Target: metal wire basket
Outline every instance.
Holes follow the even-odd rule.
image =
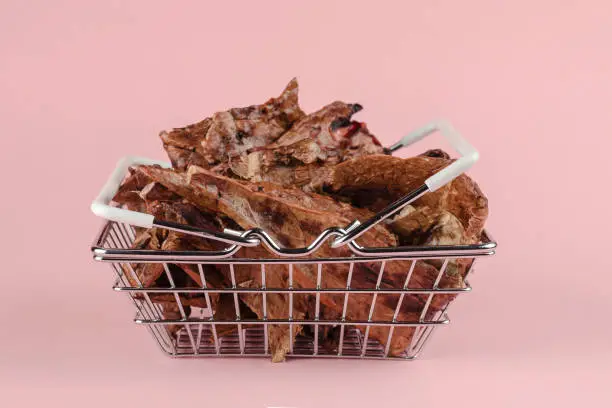
[[[237,356],[270,356],[268,326],[288,326],[292,337],[294,324],[306,329],[292,340],[288,357],[325,357],[391,359],[413,359],[418,355],[436,327],[449,323],[447,311],[453,297],[472,290],[466,278],[461,288],[438,287],[449,263],[461,258],[469,260],[466,276],[473,270],[476,258],[495,254],[496,243],[486,231],[479,244],[446,246],[419,246],[384,248],[364,248],[355,241],[363,233],[423,195],[447,183],[469,168],[478,158],[477,152],[446,123],[437,122],[416,130],[389,148],[392,152],[439,130],[463,156],[430,178],[419,188],[395,202],[365,222],[354,221],[350,226],[330,228],[323,232],[306,248],[283,248],[263,230],[235,231],[208,231],[158,220],[149,215],[130,211],[109,204],[130,167],[134,164],[169,164],[140,158],[123,159],[92,206],[94,213],[108,220],[96,238],[92,248],[95,260],[109,263],[117,276],[113,289],[126,293],[137,309],[135,322],[146,327],[164,352],[176,357]],[[227,243],[228,247],[220,251],[160,251],[131,249],[136,233],[134,226],[146,228],[156,227],[169,229]],[[167,287],[143,287],[133,268],[133,263],[151,263],[162,264],[168,283]],[[439,260],[438,274],[431,287],[411,287],[411,278],[417,261]],[[202,283],[202,287],[180,287],[175,284],[172,267],[181,263],[196,265]],[[371,288],[351,287],[355,266],[363,262],[379,265],[377,280]],[[237,286],[233,269],[245,264],[258,265],[261,271],[261,286],[248,288]],[[269,319],[266,312],[267,297],[272,294],[286,294],[289,299],[287,317],[283,319]],[[218,319],[213,317],[212,294],[232,294],[235,312],[231,318]],[[381,288],[381,281],[387,267],[394,262],[405,264],[409,261],[403,285]],[[226,266],[231,271],[231,285],[213,288],[207,285],[206,265]],[[260,296],[263,308],[263,318],[242,317],[238,298],[246,294]],[[320,315],[322,296],[343,296],[343,313],[335,319],[323,319]],[[347,270],[345,286],[332,288],[321,285],[328,264],[342,265]],[[310,288],[293,286],[294,271],[305,264],[316,265],[316,285]],[[370,296],[368,319],[349,319],[348,300],[353,296]],[[398,320],[398,314],[406,296],[417,296],[426,299],[414,320]],[[270,287],[266,285],[267,265],[287,265],[288,287]],[[294,319],[294,297],[313,296],[315,303],[315,313],[312,319]],[[395,331],[406,327],[413,328],[410,343],[403,352],[390,355],[390,345]],[[374,313],[378,300],[392,296],[397,299],[393,319],[377,320]],[[170,319],[164,317],[162,307],[151,299],[161,295],[170,296],[176,303],[181,317]],[[316,252],[321,246],[331,244],[332,248],[347,245],[351,252],[350,256],[331,258],[316,257]],[[261,259],[251,259],[241,256],[241,248],[264,245],[273,256]],[[202,296],[206,302],[202,307],[191,307],[190,314],[181,299],[190,296]],[[321,334],[332,328],[338,333],[334,347],[325,347]],[[383,328],[388,332],[387,342],[374,340],[369,333]],[[448,300],[433,312],[430,307],[436,296],[442,296]]]

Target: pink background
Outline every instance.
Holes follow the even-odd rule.
[[[446,1],[363,2],[353,1],[259,2],[136,2],[0,1],[0,98],[2,198],[0,202],[3,294],[0,298],[0,398],[19,405],[156,406],[195,404],[206,406],[402,406],[461,406],[608,405],[612,355],[610,268],[609,152],[612,123],[612,8],[608,1]],[[261,102],[279,92],[292,75],[300,78],[302,106],[309,112],[334,99],[361,102],[366,109],[357,116],[389,145],[411,129],[437,117],[448,118],[481,152],[481,160],[471,173],[490,197],[492,213],[488,227],[500,242],[499,254],[481,262],[472,282],[475,291],[455,303],[451,325],[437,332],[420,360],[411,363],[295,360],[281,366],[250,359],[172,360],[161,355],[146,330],[132,324],[131,302],[110,290],[113,277],[108,266],[92,262],[88,247],[102,222],[90,213],[88,206],[118,158],[129,153],[164,159],[157,134],[160,129],[191,123],[219,109]]]

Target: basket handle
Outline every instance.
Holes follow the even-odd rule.
[[[438,131],[444,136],[461,157],[446,167],[426,179],[424,184],[392,203],[384,209],[363,223],[356,221],[346,230],[346,234],[336,239],[332,244],[334,248],[344,245],[354,240],[374,226],[397,212],[426,193],[435,191],[469,169],[479,158],[477,150],[445,121],[435,121],[411,132],[393,145],[389,147],[391,153],[419,141],[429,135]]]
[[[165,168],[171,168],[171,164],[166,162],[141,157],[131,156],[127,156],[120,160],[95,200],[91,203],[91,209],[94,214],[106,220],[129,224],[147,229],[157,227],[173,230],[205,238],[213,239],[227,243],[245,246],[254,246],[259,244],[259,240],[251,238],[247,239],[239,234],[233,234],[197,228],[180,224],[158,220],[152,215],[113,206],[110,203],[117,192],[127,173],[130,167],[134,165],[159,165]]]
[[[133,165],[139,164],[148,165],[159,165],[166,168],[170,166],[168,163],[135,156],[126,156],[119,161],[100,192],[91,205],[92,212],[96,215],[107,220],[130,224],[138,227],[147,228],[152,228],[155,218],[151,215],[112,206],[109,204],[117,192],[127,173],[129,168]]]

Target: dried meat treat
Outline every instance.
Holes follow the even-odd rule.
[[[129,173],[113,198],[113,201],[118,204],[129,210],[139,212],[146,212],[145,203],[139,192],[148,184],[152,181],[146,177],[146,176],[138,172],[133,167],[129,169]],[[135,227],[136,234],[140,234],[146,230],[139,227]]]
[[[213,316],[216,321],[236,321],[237,317],[235,300],[233,294],[229,293],[224,293],[220,295],[213,308],[214,309]],[[216,324],[217,337],[227,336],[234,333],[238,330],[238,326],[233,324]],[[240,319],[256,319],[257,315],[248,307],[244,303],[240,298],[237,299],[240,315]],[[245,329],[254,326],[247,324],[242,324],[242,328]]]
[[[385,222],[397,235],[401,245],[456,245],[469,243],[465,235],[465,229],[460,221],[451,213],[443,209],[433,209],[427,206],[419,206],[407,205],[396,215]]]
[[[195,124],[159,134],[162,140],[174,167],[178,169],[185,169],[190,165],[206,166],[227,161],[233,157],[242,155],[251,149],[262,147],[274,141],[304,115],[298,104],[298,88],[297,79],[292,79],[278,98],[272,98],[262,105],[255,105],[242,108],[234,108],[224,112],[217,112],[213,116]]]
[[[213,230],[262,228],[282,247],[297,248],[308,246],[325,228],[349,225],[353,220],[367,220],[390,203],[421,185],[425,179],[453,162],[443,150],[430,150],[417,157],[406,159],[391,158],[364,123],[353,121],[351,116],[363,108],[358,104],[334,102],[307,116],[298,106],[298,85],[294,78],[280,96],[259,105],[219,112],[195,124],[159,134],[175,170],[151,166],[134,167],[114,200],[127,208],[152,214],[158,219]],[[281,288],[315,289],[320,271],[322,288],[346,288],[348,276],[352,276],[351,287],[356,289],[395,288],[403,286],[408,270],[413,270],[409,288],[432,288],[442,265],[439,260],[373,262],[367,259],[352,258],[354,262],[349,275],[349,263],[293,264],[289,283],[289,265],[267,262],[265,272],[259,264],[235,263],[230,271],[229,264],[201,265],[176,263],[167,265],[168,277],[162,264],[133,264],[131,269],[146,287],[169,287],[171,280],[179,288],[202,287]],[[403,296],[403,303],[398,307],[399,295],[377,294],[375,308],[371,294],[354,293],[347,297],[342,294],[323,293],[315,310],[314,295],[299,293],[267,293],[265,305],[262,293],[212,294],[207,300],[202,293],[183,293],[178,296],[183,307],[211,305],[215,319],[235,321],[237,300],[241,315],[259,319],[307,319],[338,320],[343,316],[363,333],[365,326],[357,321],[416,321],[421,317],[428,295],[411,293]],[[424,195],[391,219],[367,231],[357,241],[364,247],[390,247],[398,245],[453,245],[479,242],[488,212],[487,200],[470,178],[463,175],[435,192]],[[168,251],[217,250],[224,248],[226,244],[172,231],[139,229],[133,247]],[[289,325],[272,322],[267,325],[269,345],[273,361],[283,361],[296,336],[312,330],[294,322],[292,333]],[[451,258],[439,283],[439,288],[462,288],[471,261]],[[402,354],[414,339],[415,328],[397,326],[389,344],[391,356]],[[333,352],[338,348],[340,326],[320,325],[318,332],[321,346]],[[176,296],[171,293],[151,293],[151,301],[163,304],[164,316],[177,316]],[[259,261],[278,257],[262,246],[241,248],[239,256]],[[347,246],[335,249],[325,244],[312,257],[349,259],[352,255]],[[445,308],[455,295],[439,293],[432,298],[426,320]],[[387,327],[374,325],[368,329],[369,336],[386,346],[389,332]],[[237,329],[236,324],[217,325],[218,335],[228,335]],[[128,284],[136,286],[137,281],[128,276]]]
[[[396,216],[387,222],[390,228],[398,235],[401,245],[413,246],[418,245],[434,246],[447,245],[458,245],[474,243],[465,234],[465,229],[459,220],[452,214],[447,211],[434,211],[429,207],[425,206],[417,208],[408,205]],[[450,259],[445,272],[447,276],[458,276],[465,277],[468,268],[471,264],[471,259]],[[432,259],[424,261],[438,268],[442,266],[443,260]]]
[[[215,222],[215,218],[202,214],[197,208],[190,204],[177,201],[178,196],[157,183],[149,182],[142,191],[137,192],[138,196],[142,201],[143,212],[154,215],[159,220],[167,221],[210,229],[219,229],[219,224]],[[132,246],[133,249],[145,249],[171,251],[186,250],[191,246],[195,250],[194,243],[202,250],[213,250],[222,248],[224,244],[172,231],[154,228],[140,233],[136,238]],[[132,264],[132,268],[137,275],[140,282],[144,287],[149,287],[164,273],[163,264],[159,263],[143,263],[139,264]],[[180,268],[184,269],[197,284],[202,285],[198,272],[184,264],[179,264]],[[125,274],[132,286],[138,286],[139,282],[134,280],[128,269]],[[150,198],[164,198],[170,201],[144,201]],[[121,195],[114,200],[122,200]],[[140,170],[135,170],[136,175]]]
[[[162,314],[164,319],[169,320],[181,320],[183,317],[177,304],[175,303],[167,303],[162,305]],[[177,333],[183,326],[176,324],[178,325],[167,325],[166,328],[170,335],[175,337]],[[189,317],[191,313],[191,306],[184,306],[183,309],[186,317]]]
[[[352,115],[363,108],[358,104],[350,104],[338,101],[330,104],[315,112],[304,117],[274,143],[267,146],[265,151],[271,155],[269,159],[278,160],[273,156],[281,156],[287,162],[294,159],[306,164],[312,163],[318,160],[324,162],[339,155],[340,151],[350,143],[350,137],[360,126],[350,122]]]
[[[362,109],[361,105],[337,101],[324,107],[318,111],[306,116],[296,123],[276,141],[259,149],[253,149],[246,154],[232,159],[228,165],[235,175],[251,181],[268,181],[287,186],[298,186],[310,183],[311,180],[304,182],[291,178],[291,174],[294,170],[300,172],[302,177],[306,176],[310,179],[317,178],[318,167],[326,163],[337,163],[350,158],[373,154],[383,154],[385,150],[375,136],[370,133],[364,123],[351,121],[352,115]]]
[[[138,206],[142,201],[140,195],[140,191],[152,181],[145,175],[140,172],[138,172],[136,168],[132,167],[128,169],[129,173],[128,175],[121,185],[112,201],[122,204],[129,204],[135,202],[134,206]]]
[[[341,163],[330,169],[330,174],[326,176],[323,189],[332,194],[349,198],[354,204],[378,211],[391,202],[407,194],[423,184],[426,179],[451,163],[453,160],[437,157],[420,156],[404,159],[383,155],[372,155],[358,158]],[[461,223],[465,229],[465,236],[469,242],[479,242],[488,213],[488,201],[475,182],[464,174],[434,192],[427,193],[413,203],[413,208],[427,207],[435,213],[446,211],[454,215]]]
[[[269,341],[273,356],[273,361],[282,361],[290,346],[291,339],[295,337],[301,330],[300,325],[294,325],[294,333],[289,333],[287,325],[273,325],[269,326]],[[260,270],[258,266],[248,265],[236,265],[236,279],[239,285],[245,287],[261,287]],[[289,304],[287,295],[279,294],[268,294],[267,309],[268,317],[279,319],[288,318]],[[269,265],[266,270],[267,284],[271,287],[287,287],[288,274],[286,265]],[[274,192],[289,199],[315,201],[320,208],[327,208],[334,205],[334,210],[338,210],[334,201],[324,197],[316,198],[311,197],[300,191],[283,190]],[[244,228],[254,227],[258,221],[232,212],[231,202],[228,202],[224,213],[234,219]],[[257,313],[260,318],[264,318],[260,295],[243,295],[242,298],[249,307]],[[294,304],[294,313],[293,318],[299,319],[305,317],[309,307],[307,299],[300,299],[296,296]],[[243,255],[250,258],[260,258],[264,256],[262,248],[245,248]],[[235,188],[241,189],[243,195],[252,191],[233,179],[220,178]],[[213,193],[212,199],[216,199],[217,193],[221,196],[221,191],[228,191],[221,185],[216,186],[208,185]],[[306,244],[312,238],[309,236],[303,237],[295,236],[294,241],[298,246]],[[265,218],[266,214],[275,215],[266,210],[255,208],[251,215],[258,217],[258,209]],[[230,195],[225,195],[226,200],[231,200]],[[300,232],[298,227],[296,233]],[[213,209],[209,205],[208,209]]]
[[[201,212],[191,204],[180,201],[178,196],[156,183],[147,180],[148,184],[137,195],[145,202],[146,212],[161,220],[215,230],[221,228],[217,218]],[[195,250],[207,251],[221,249],[225,244],[172,231],[168,232],[162,243],[155,248],[150,247],[152,229],[143,233],[137,241],[139,248],[159,249],[168,251]],[[180,263],[168,265],[174,282],[179,287],[199,286],[203,283],[197,265]],[[273,361],[282,361],[289,348],[291,338],[288,331],[288,326],[269,325],[269,345],[272,352]],[[212,265],[202,265],[202,271],[208,287],[219,288],[232,286],[228,266],[220,264],[216,267]],[[216,319],[235,320],[235,309],[232,295],[222,295],[211,293],[209,298]],[[240,296],[241,314],[243,318],[256,317],[264,318],[260,295],[251,295],[245,294]],[[272,318],[288,318],[288,302],[286,295],[270,294],[267,301],[268,313]],[[164,277],[162,264],[135,264],[135,270],[150,271],[145,282],[146,287],[168,287],[169,281],[152,283],[160,278]],[[236,266],[236,276],[238,285],[261,284],[259,266],[254,269],[252,265]],[[163,304],[164,309],[179,310],[173,294],[151,294],[150,299],[155,303]],[[183,306],[207,307],[205,296],[180,294],[179,298]],[[287,267],[275,264],[268,269],[268,284],[278,287],[278,278],[284,274],[277,273],[276,269]],[[219,336],[232,334],[238,327],[234,325],[218,325],[217,330]],[[179,268],[189,276],[191,284],[180,283]],[[168,201],[146,201],[151,198],[156,199],[171,199]],[[294,328],[294,338],[299,332],[299,325]],[[284,304],[280,307],[275,305],[280,298]],[[244,308],[243,299],[248,303],[250,309]],[[171,328],[173,332],[181,328],[173,325]],[[295,318],[304,318],[303,314],[298,313]],[[248,256],[256,256],[253,249]],[[280,310],[284,310],[284,315],[276,313]],[[146,190],[155,185],[155,190]],[[259,313],[254,314],[251,309]],[[295,304],[300,307],[299,302]]]
[[[168,268],[168,272],[176,288],[197,288],[201,287],[181,268],[176,264],[167,264]],[[201,293],[185,292],[179,292],[179,299],[183,307],[190,306],[205,308],[208,306],[205,296]],[[149,293],[148,297],[153,303],[166,304],[168,303],[176,305],[176,298],[174,293]],[[163,272],[155,282],[148,286],[148,288],[170,288],[170,281],[162,266]],[[139,293],[134,296],[139,299],[145,299]],[[217,297],[211,295],[211,302]],[[148,266],[153,264],[144,264]]]
[[[112,201],[118,204],[122,205],[131,210],[142,212],[146,212],[146,201],[176,201],[179,197],[161,185],[152,181],[148,176],[140,171],[138,167],[130,167],[128,175],[119,188]]]
[[[159,133],[174,168],[184,171],[191,165],[212,169],[220,174],[239,177],[251,181],[268,181],[289,186],[306,186],[317,179],[318,169],[324,163],[337,163],[347,159],[364,155],[386,153],[377,138],[369,132],[365,123],[350,120],[352,115],[362,109],[361,105],[341,102],[334,102],[311,114],[305,115],[299,107],[297,79],[293,79],[278,98],[273,98],[264,104],[218,112],[212,116],[192,125]]]
[[[428,193],[405,208],[388,223],[391,229],[396,232],[402,245],[452,245],[479,243],[488,212],[488,202],[476,183],[466,175],[462,175],[433,193]],[[378,210],[419,186],[430,176],[452,162],[446,153],[440,150],[431,150],[418,157],[402,159],[385,156],[371,156],[348,161],[335,167],[326,181],[328,190],[349,197],[356,203]],[[465,276],[472,262],[468,259],[450,259],[442,283],[454,287],[462,287],[461,281]],[[432,260],[427,262],[438,268],[442,266],[442,261]],[[378,201],[370,202],[369,197],[378,197]]]
[[[201,155],[194,151],[166,144],[162,145],[166,151],[169,158],[173,167],[178,169],[182,169],[186,168],[191,165],[196,165],[207,168],[209,165],[207,161]]]
[[[266,317],[270,319],[288,319],[290,302],[288,294],[270,293],[266,295],[266,307],[263,306],[263,296],[259,294],[243,294],[241,298],[257,316],[260,320]],[[268,324],[268,341],[273,363],[284,361],[293,341],[302,331],[302,326],[294,323],[290,332],[289,324]],[[262,284],[260,268],[258,265],[239,265],[236,271],[239,288],[261,288]],[[272,264],[266,266],[266,288],[288,288],[288,265]],[[291,319],[305,319],[310,308],[310,296],[300,295],[294,295]],[[265,256],[262,248],[245,248],[244,255],[256,259]]]
[[[282,188],[272,183],[249,183],[221,176],[207,170],[193,166],[185,173],[175,171],[154,166],[140,166],[140,170],[170,190],[186,199],[204,211],[223,214],[245,229],[260,227],[272,221],[281,228],[282,236],[286,233],[286,238],[282,245],[297,247],[305,242],[305,236],[317,236],[327,227],[347,224],[357,218],[370,218],[373,214],[366,210],[354,208],[347,204],[337,202],[331,198],[316,194],[308,194],[297,188]],[[394,237],[385,227],[377,226],[368,231],[366,235],[379,239],[379,243],[393,246],[396,242]]]
[[[123,272],[124,280],[129,286],[134,287],[143,286],[148,287],[155,282],[163,272],[163,264],[141,263],[139,264],[128,264],[121,264],[121,268]],[[142,232],[136,236],[134,243],[132,245],[132,249],[142,249],[161,250],[160,236],[164,233],[157,229],[151,229]]]
[[[148,213],[152,214],[159,220],[168,221],[200,228],[217,230],[221,227],[216,217],[201,212],[191,204],[176,200],[167,202],[154,201],[147,204]],[[199,237],[180,233],[171,230],[160,248],[166,251],[187,251],[191,250],[210,251],[221,249],[226,245],[217,241],[204,239]],[[203,264],[201,268],[207,287],[218,288],[229,287],[231,282],[213,265]],[[175,272],[181,270],[190,278],[189,283],[193,282],[195,287],[202,287],[203,283],[199,268],[195,264],[178,263],[169,265]],[[189,299],[185,298],[185,302],[194,302],[193,306],[206,307],[204,295],[192,295]],[[208,296],[214,310],[220,298],[220,294],[212,293]],[[176,281],[177,277],[173,275],[176,285],[181,287]]]
[[[205,228],[221,228],[214,217],[203,214],[194,206],[180,201],[176,195],[158,184],[149,182],[139,194],[142,199],[155,198],[172,199],[167,201],[144,201],[145,211],[160,220],[168,221]],[[163,229],[154,228],[138,234],[131,248],[171,251],[198,250],[214,250],[223,247],[222,243]],[[145,287],[170,287],[170,282],[165,273],[163,263],[140,263],[131,265],[139,280],[134,279],[132,273],[124,263],[122,268],[129,284],[135,287],[141,284]],[[202,287],[202,281],[197,266],[190,264],[167,264],[174,284],[178,287]],[[203,265],[202,270],[210,287],[222,287],[227,286],[223,276],[211,265]],[[181,294],[180,298],[184,306],[207,307],[205,297],[201,294]],[[155,303],[177,303],[173,294],[151,294],[150,299]],[[218,295],[211,293],[210,300],[214,307]],[[153,194],[153,190],[145,190],[150,186],[155,184],[157,192]],[[136,298],[143,299],[139,294]]]
[[[179,199],[179,196],[178,196],[158,183],[152,182],[144,186],[139,193],[141,199],[146,202],[175,201]]]
[[[188,199],[195,201],[210,200],[202,209],[217,213],[223,213],[237,221],[244,229],[259,225],[269,231],[278,231],[275,237],[288,246],[304,246],[326,227],[348,223],[350,219],[339,215],[368,218],[371,214],[334,201],[329,198],[306,193],[296,189],[280,189],[276,186],[264,183],[257,186],[229,179],[195,168],[187,174],[179,175],[169,170],[145,167],[137,169],[151,176],[151,171],[171,176],[203,178],[197,182],[206,186],[206,194],[187,195]],[[295,333],[289,334],[287,325],[270,326],[270,345],[275,361],[282,360],[291,340],[300,330],[299,325],[295,325]],[[355,295],[350,298],[351,311],[346,317],[355,320],[367,319],[371,295]],[[377,277],[377,266],[361,264],[356,269],[353,287],[372,287]],[[414,276],[415,287],[431,287],[437,273],[435,268],[418,262]],[[342,306],[343,296],[327,296],[322,301],[321,318],[337,319]],[[397,286],[408,266],[390,262],[387,268],[386,276],[382,281],[381,287]],[[397,300],[395,296],[380,296],[374,317],[391,319]],[[312,267],[303,265],[295,268],[295,284],[302,287],[314,287],[315,272]],[[347,272],[335,273],[337,266],[325,265],[326,271],[323,283],[325,287],[344,287]],[[387,246],[395,244],[393,237],[382,228],[376,228],[369,232],[367,242],[373,246]],[[422,307],[423,299],[417,296],[407,298],[399,317],[414,320]],[[412,334],[412,329],[398,329],[392,341],[392,353],[401,352],[407,345]],[[237,270],[238,283],[250,282],[257,285],[258,268],[243,275]],[[283,219],[296,218],[291,212],[299,214],[306,225],[296,225],[283,232]],[[294,313],[300,313],[304,316],[312,316],[312,305],[306,300],[302,306],[295,304]],[[203,299],[191,296],[180,296],[184,305],[203,306]],[[370,331],[372,337],[384,343],[386,339],[386,329],[374,327]],[[261,317],[261,306],[257,305],[258,295],[251,298],[240,297]],[[279,296],[278,301],[272,299],[272,305],[277,304],[278,310],[288,311],[287,300]],[[440,308],[449,300],[439,295],[432,305],[432,311]],[[173,301],[168,295],[156,295],[152,301],[161,302]],[[245,204],[253,211],[251,215],[238,212]],[[164,178],[151,178],[173,191]],[[174,193],[180,195],[186,192],[180,189],[180,182],[174,186]],[[254,192],[263,194],[259,199],[249,201]],[[178,213],[188,214],[194,209],[187,206]],[[183,216],[183,223],[193,224],[198,222]],[[463,284],[460,280],[456,282],[443,282],[454,287]],[[327,219],[328,224],[312,224],[318,219]],[[266,219],[266,214],[274,215],[274,213],[282,214],[271,219]],[[264,218],[259,220],[251,218],[262,212]],[[185,190],[199,192],[193,184]],[[320,215],[314,217],[312,208],[316,208]],[[265,205],[271,205],[274,211],[265,210]],[[286,283],[286,278],[278,284],[282,288]],[[286,271],[279,271],[278,276],[286,276]],[[228,191],[235,195],[224,195],[221,191]],[[327,248],[323,256],[332,256]],[[303,230],[307,232],[300,238],[298,233]],[[154,204],[165,208],[170,204]],[[258,258],[257,254],[251,254],[247,257]],[[224,205],[219,208],[219,197]],[[264,207],[253,207],[257,202]],[[336,274],[335,279],[329,277]],[[283,315],[277,318],[287,318]]]
[[[223,177],[206,170],[192,167],[187,173],[178,173],[173,170],[144,166],[141,170],[157,182],[185,198],[203,210],[225,214],[245,229],[257,226],[266,230],[282,245],[289,247],[303,247],[327,227],[346,224],[359,215],[365,215],[369,217],[371,213],[358,210],[325,197],[314,194],[307,194],[298,189],[280,188],[272,184],[255,185]],[[352,287],[373,288],[377,278],[380,262],[358,262],[355,267]],[[380,286],[385,288],[402,286],[410,262],[394,261],[388,263]],[[348,298],[347,320],[367,320],[371,301],[371,295],[353,295]],[[395,239],[384,227],[378,226],[366,232],[359,240],[364,245],[385,247],[395,245]],[[411,282],[414,287],[432,287],[438,272],[436,268],[418,261]],[[341,288],[346,286],[347,271],[334,264],[326,264],[322,287]],[[423,308],[424,296],[405,296],[398,318],[402,320],[416,320]],[[294,285],[305,288],[314,288],[316,284],[316,265],[299,265],[294,272]],[[397,296],[380,296],[372,318],[378,320],[392,320],[397,302]],[[391,348],[393,353],[400,353],[409,344],[413,329],[400,327],[393,336]],[[329,295],[321,299],[331,316],[336,316],[342,311],[344,296]],[[315,255],[323,257],[350,256],[347,248],[333,250],[324,245]],[[388,330],[381,327],[371,327],[370,336],[386,344]],[[431,304],[431,311],[440,310],[453,297],[439,294]],[[443,279],[440,287],[458,287],[463,281]],[[279,301],[280,308],[286,307]],[[309,313],[308,309],[300,312]]]

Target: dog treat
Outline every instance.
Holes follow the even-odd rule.
[[[286,179],[294,171],[301,173],[313,173],[310,178],[316,178],[317,170],[322,164],[337,163],[352,157],[371,154],[380,154],[385,151],[375,136],[370,134],[365,124],[350,120],[352,115],[363,108],[358,104],[349,104],[337,101],[312,114],[306,116],[294,124],[294,126],[273,143],[258,149],[253,149],[246,154],[230,160],[229,167],[234,175],[250,181],[268,181],[287,186],[296,186],[301,184],[298,180]]]
[[[426,179],[450,164],[452,160],[440,157],[421,156],[404,159],[385,155],[374,155],[353,159],[339,164],[329,169],[329,175],[325,177],[323,189],[332,194],[348,198],[356,205],[378,211],[391,202],[402,197],[423,184]],[[428,207],[434,212],[447,211],[454,215],[464,227],[466,239],[471,242],[479,242],[488,213],[488,202],[476,183],[467,176],[463,174],[434,192],[426,194],[413,203],[413,208]]]
[[[298,106],[298,87],[297,80],[293,79],[278,98],[273,98],[261,105],[255,105],[243,108],[234,108],[224,112],[217,112],[211,118],[207,118],[193,125],[160,133],[161,138],[174,166],[178,169],[184,169],[189,165],[194,164],[206,167],[213,164],[226,161],[247,152],[252,149],[265,146],[273,141],[290,128],[292,124],[305,115]]]
[[[178,320],[182,319],[182,315],[180,311],[179,306],[175,303],[165,303],[162,307],[162,314],[164,319],[173,320]],[[177,332],[183,327],[179,324],[175,325],[168,325],[167,328],[168,333],[172,336],[176,336]],[[191,313],[191,307],[187,305],[183,306],[183,310],[186,316],[189,316]]]
[[[193,167],[182,173],[153,166],[142,166],[139,170],[160,184],[198,206],[201,210],[222,214],[232,219],[245,230],[258,226],[267,231],[285,247],[302,247],[312,242],[321,231],[331,226],[348,224],[354,218],[368,218],[372,215],[365,210],[356,209],[327,197],[306,193],[298,189],[280,188],[272,184],[252,184],[220,176],[204,169]],[[365,262],[356,264],[352,286],[356,288],[373,288],[378,276],[379,263]],[[395,237],[382,226],[377,226],[365,233],[360,239],[363,246],[384,247],[396,245]],[[381,281],[381,287],[401,287],[410,262],[393,261],[387,266],[385,276]],[[347,318],[355,320],[367,320],[371,295],[350,295]],[[431,287],[438,273],[437,268],[418,261],[411,281],[418,287]],[[334,264],[325,264],[323,287],[340,288],[346,284],[347,273]],[[424,303],[424,296],[406,295],[399,316],[408,320],[417,318]],[[314,288],[316,284],[316,272],[313,265],[298,265],[294,276],[295,284],[304,288]],[[375,318],[391,320],[397,303],[397,296],[380,296],[374,314]],[[344,296],[327,295],[322,300],[334,316],[340,313],[343,306]],[[406,338],[412,334],[412,328],[402,328],[395,331],[393,350],[399,349],[410,342],[401,335],[407,333]],[[349,255],[348,248],[335,249],[324,246],[314,255],[324,257]],[[369,335],[385,344],[387,336],[385,328],[372,327]],[[437,295],[431,306],[432,312],[438,310],[449,301],[449,295]],[[441,282],[442,287],[462,287],[461,277],[445,278]],[[279,302],[281,310],[289,310],[283,303]],[[295,305],[294,310],[307,313]]]
[[[293,79],[278,98],[273,98],[264,104],[232,109],[216,113],[211,117],[189,126],[161,132],[160,137],[174,168],[184,170],[193,165],[252,181],[269,181],[288,186],[301,186],[299,177],[293,178],[294,169],[303,176],[307,173],[313,172],[324,163],[336,163],[354,157],[370,154],[381,154],[385,151],[376,137],[370,133],[365,124],[351,120],[352,115],[361,110],[361,105],[336,101],[309,115],[305,115],[298,105],[298,80]]]
[[[152,214],[156,219],[216,231],[262,228],[282,247],[301,248],[308,246],[327,228],[347,226],[355,220],[365,221],[391,203],[422,185],[427,178],[453,162],[447,152],[437,149],[406,159],[392,157],[365,125],[351,118],[363,108],[360,104],[336,101],[306,115],[298,105],[298,83],[294,78],[279,96],[261,104],[219,112],[192,125],[163,132],[159,135],[172,164],[172,169],[150,166],[134,166],[113,200],[131,210]],[[339,320],[343,317],[349,322],[368,321],[416,321],[423,315],[428,320],[445,308],[456,295],[436,294],[423,314],[428,294],[405,293],[398,308],[399,294],[378,294],[374,309],[372,294],[320,294],[318,306],[314,295],[299,293],[267,293],[264,307],[262,293],[210,293],[208,299],[201,293],[183,293],[177,296],[188,318],[193,307],[209,308],[216,321],[237,321],[237,304],[241,319]],[[421,245],[466,245],[480,242],[488,212],[488,202],[476,183],[465,174],[434,192],[425,194],[398,213],[364,233],[356,241],[363,247],[387,247]],[[126,284],[151,288],[167,288],[172,284],[178,288],[287,288],[316,289],[318,264],[303,263],[290,265],[277,263],[255,264],[205,264],[167,263],[139,263],[121,265]],[[408,271],[413,269],[408,288],[432,288],[444,262],[438,260],[391,260],[384,263],[384,273],[379,276],[383,263],[356,257],[351,275],[350,287],[356,289],[403,288]],[[168,230],[137,228],[132,248],[168,251],[218,251],[227,247],[226,243]],[[308,326],[268,323],[267,332],[272,361],[283,361],[297,335],[314,336],[313,328]],[[438,284],[438,288],[462,288],[472,260],[449,259]],[[321,288],[345,289],[348,283],[349,263],[321,263]],[[415,327],[396,326],[389,345],[390,355],[401,355],[414,340]],[[174,320],[183,319],[173,293],[150,293],[149,300],[162,306],[162,318]],[[337,352],[341,326],[319,325],[319,345],[332,352]],[[272,261],[279,257],[261,246],[241,248],[236,257]],[[352,252],[345,246],[335,249],[324,243],[310,258],[351,258]],[[367,336],[387,346],[389,327],[371,325]],[[228,336],[237,330],[237,324],[218,324],[216,328],[218,336]],[[171,324],[167,328],[175,336],[183,326]],[[365,333],[364,324],[354,324],[356,328]],[[134,297],[144,299],[139,292]]]

